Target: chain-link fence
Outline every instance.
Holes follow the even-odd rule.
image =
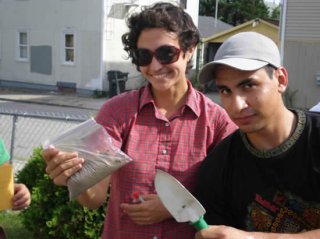
[[[84,121],[84,119],[77,118],[44,116],[38,115],[30,115],[15,113],[6,113],[0,112],[0,136],[4,141],[7,148],[10,153],[11,157],[10,161],[13,165],[16,173],[23,167],[32,154],[35,147],[38,147],[43,144],[46,140],[51,138]]]

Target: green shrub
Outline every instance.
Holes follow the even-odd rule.
[[[83,207],[75,201],[69,201],[69,197],[67,187],[58,186],[54,185],[52,181],[45,172],[45,163],[42,157],[42,148],[39,147],[34,149],[33,155],[24,168],[17,174],[17,181],[26,184],[32,193],[32,202],[29,208],[23,211],[19,215],[21,216],[23,225],[33,233],[34,238],[49,239],[49,238],[60,239],[96,239],[100,237],[104,223],[106,203],[101,207],[95,210],[91,210]]]
[[[107,95],[108,95],[106,91],[102,91],[97,89],[93,91],[93,97],[96,98],[100,98],[107,97]]]
[[[31,232],[28,231],[24,226],[21,221],[21,217],[19,216],[20,212],[19,211],[15,211],[7,210],[9,211],[4,211],[0,212],[0,224],[3,228],[5,232],[8,239],[22,239],[20,238],[27,239],[34,239]]]

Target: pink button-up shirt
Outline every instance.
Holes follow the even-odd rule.
[[[156,107],[149,86],[144,87],[138,90],[128,92],[112,98],[103,105],[96,118],[97,122],[103,125],[114,140],[114,143],[134,160],[114,173],[111,179],[110,196],[103,235],[103,239],[185,239],[194,237],[195,229],[187,223],[177,223],[173,218],[156,224],[143,226],[134,224],[129,217],[121,212],[120,204],[124,202],[128,203],[132,202],[132,192],[137,191],[142,195],[155,193],[154,180],[156,169],[160,169],[169,173],[175,177],[189,190],[193,193],[195,182],[195,175],[200,163],[206,156],[209,150],[225,137],[235,130],[236,128],[223,109],[201,93],[192,88],[192,84],[188,81],[189,89],[186,104],[174,115],[168,120]]]

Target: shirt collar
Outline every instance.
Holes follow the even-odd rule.
[[[198,118],[200,115],[200,110],[198,102],[199,100],[199,96],[189,80],[187,80],[188,88],[188,93],[185,105],[184,110],[186,110],[186,107],[190,108]],[[140,104],[139,111],[141,111],[143,107],[150,103],[154,105],[155,108],[155,103],[152,95],[150,82],[144,87],[142,89],[140,100]]]
[[[200,115],[200,106],[199,102],[200,100],[198,92],[194,89],[190,81],[189,80],[187,81],[188,85],[188,94],[187,98],[186,103],[185,105],[189,107],[194,113],[198,118]]]
[[[139,105],[140,105],[139,107],[139,111],[141,111],[143,107],[147,106],[146,105],[151,103],[151,104],[155,105],[154,102],[154,101],[151,91],[151,86],[149,83],[141,89],[141,95]]]

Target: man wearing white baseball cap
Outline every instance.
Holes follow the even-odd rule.
[[[254,32],[242,32],[230,38],[221,45],[217,52],[213,61],[205,65],[200,72],[199,77],[199,82],[203,84],[207,83],[213,80],[213,73],[217,65],[224,65],[232,67],[241,70],[246,71],[257,70],[269,64],[276,68],[280,67],[280,56],[278,48],[276,44],[272,40],[261,34]],[[254,41],[251,39],[254,38]]]
[[[222,104],[230,117],[237,125],[239,129],[219,143],[205,159],[199,169],[197,179],[196,196],[206,209],[205,220],[212,226],[197,233],[195,239],[209,238],[222,239],[291,239],[320,238],[320,114],[285,108],[282,97],[288,85],[288,75],[286,70],[280,63],[280,55],[276,44],[269,38],[261,34],[253,32],[242,32],[231,37],[224,42],[218,50],[214,60],[203,67],[199,75],[199,82],[204,83],[214,80],[218,88]]]

